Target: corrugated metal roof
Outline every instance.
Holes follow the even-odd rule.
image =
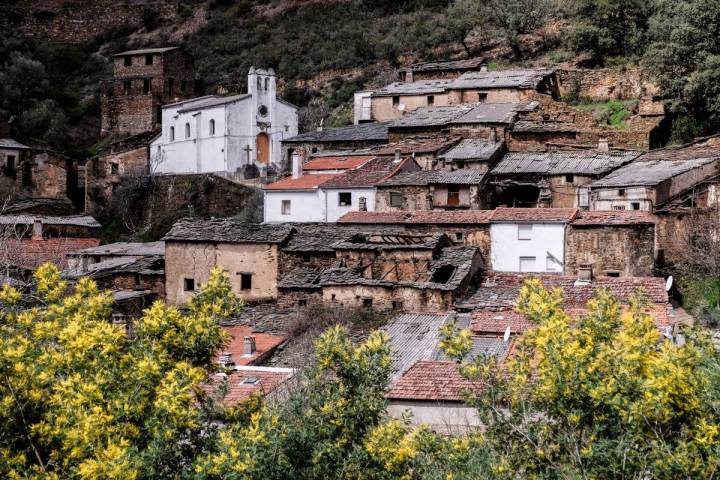
[[[494,175],[530,174],[558,175],[567,173],[581,175],[600,175],[622,166],[635,159],[639,156],[640,152],[631,151],[615,152],[601,152],[594,150],[556,150],[544,152],[511,152],[506,154],[490,172]]]
[[[595,181],[589,185],[593,188],[632,186],[653,186],[665,180],[697,168],[716,162],[720,161],[718,158],[702,158],[682,160],[657,160],[643,161],[641,156],[641,158],[612,172],[603,178]],[[710,176],[719,174],[717,167]]]
[[[487,161],[494,157],[495,154],[504,147],[504,142],[490,142],[480,139],[464,139],[457,145],[439,157],[449,161]]]
[[[487,88],[485,89],[500,88],[535,88],[547,77],[555,73],[553,69],[520,69],[518,70],[508,70],[481,72],[467,72],[450,82],[447,88],[452,89]]]
[[[318,131],[308,132],[283,140],[283,143],[302,142],[341,142],[364,141],[388,141],[388,128],[389,122],[382,122],[380,123],[367,123],[339,128],[331,128]]]

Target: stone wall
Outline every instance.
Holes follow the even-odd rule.
[[[111,205],[112,196],[116,186],[120,184],[123,178],[131,177],[137,178],[147,174],[149,166],[148,159],[148,150],[146,146],[141,146],[130,150],[109,154],[88,160],[86,167],[87,183],[85,207],[85,211],[92,215],[102,215],[107,213]]]
[[[149,290],[156,294],[158,298],[165,298],[165,275],[155,275],[137,274],[129,272],[122,273],[116,273],[106,277],[99,277],[96,281],[100,288],[106,289],[125,290]]]
[[[287,274],[300,267],[318,269],[318,270],[328,268],[335,262],[336,256],[334,252],[287,252],[281,250],[279,256],[279,277],[280,279]]]
[[[454,302],[453,292],[442,290],[407,287],[393,287],[357,285],[347,286],[330,286],[322,288],[322,298],[325,303],[335,302],[345,307],[355,308],[367,306],[366,299],[372,299],[371,309],[379,312],[408,311],[417,313],[447,311]]]
[[[18,189],[23,195],[34,197],[63,198],[68,197],[68,169],[70,162],[51,153],[42,151],[33,153],[25,158],[20,166],[15,178]]]
[[[376,193],[376,200],[375,211],[382,212],[403,210],[408,211],[429,210],[432,199],[431,193],[428,187],[422,186],[393,186],[391,187],[378,187]],[[401,193],[402,197],[402,207],[391,207],[390,200],[391,193]]]
[[[626,100],[636,99],[648,95],[653,96],[659,94],[659,88],[644,74],[640,68],[621,68],[583,69],[564,67],[556,70],[558,77],[561,97],[566,97],[570,95],[587,98],[596,101],[604,101],[613,99]]]
[[[630,276],[653,276],[654,272],[655,244],[655,225],[618,225],[596,226],[571,226],[567,229],[566,246],[565,274],[570,275],[577,275],[580,265],[592,265],[593,275],[601,275],[616,274],[623,277]]]

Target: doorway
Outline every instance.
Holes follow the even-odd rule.
[[[256,138],[257,162],[264,165],[267,165],[269,161],[269,136],[265,133],[259,133]]]

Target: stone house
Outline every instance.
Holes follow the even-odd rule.
[[[233,219],[185,219],[175,223],[164,239],[165,245],[166,298],[169,304],[183,305],[197,292],[200,286],[207,281],[213,267],[218,266],[229,272],[232,289],[240,298],[249,301],[265,301],[277,298],[280,246],[291,235],[292,227],[285,225],[269,225],[245,224]]]
[[[436,170],[432,171],[422,171],[398,174],[382,182],[377,184],[376,203],[375,210],[382,212],[402,210],[407,211],[427,210],[438,209],[444,210],[463,209],[481,209],[486,207],[487,202],[482,190],[484,175],[481,171],[472,169],[449,171]]]
[[[569,225],[566,232],[565,261],[565,275],[577,275],[582,271],[590,270],[593,275],[612,277],[652,277],[655,272],[655,248],[656,239],[655,230],[656,218],[648,212],[642,211],[582,211]]]
[[[326,198],[321,186],[335,177],[339,174],[315,174],[298,176],[294,175],[267,185],[263,188],[263,207],[264,222],[268,223],[289,222],[322,222],[327,221]]]
[[[416,63],[400,69],[399,73],[400,81],[405,82],[411,82],[423,80],[440,79],[449,79],[456,78],[464,73],[474,71],[487,70],[487,60],[483,57],[475,57],[469,59]]]
[[[433,170],[438,168],[438,158],[460,141],[461,137],[432,137],[431,138],[419,137],[408,138],[380,147],[373,148],[373,153],[379,156],[394,156],[399,152],[401,156],[406,157],[411,156],[422,170]]]
[[[159,129],[162,122],[162,105],[193,96],[195,89],[195,79],[189,57],[177,47],[162,47],[120,52],[113,56],[113,78],[105,83],[102,97],[101,112],[101,135],[133,135]]]
[[[277,97],[276,77],[274,71],[251,68],[248,74],[248,92],[242,95],[222,96],[213,95],[195,98],[162,106],[163,127],[161,134],[151,142],[151,159],[157,173],[215,173],[241,179],[267,175],[268,169],[282,171],[282,140],[298,135],[298,108]]]
[[[346,151],[366,149],[386,144],[388,140],[388,122],[383,123],[370,123],[337,128],[326,128],[300,134],[282,141],[283,155],[282,160],[285,170],[289,171],[292,167],[292,154],[298,154],[304,162],[312,157],[325,151],[331,151],[335,154],[340,151]]]
[[[488,140],[482,139],[471,138],[469,139],[464,139],[450,149],[438,156],[438,162],[437,169],[449,170],[450,171],[463,169],[465,168],[478,170],[483,173],[487,173],[500,159],[505,151],[505,143],[501,140],[493,142]]]
[[[698,185],[716,180],[720,173],[720,137],[713,136],[680,146],[654,150],[642,155],[632,162],[589,184],[590,198],[590,209],[595,210],[643,210],[653,212],[657,208],[686,194]]]
[[[24,158],[32,148],[9,138],[2,138],[0,141],[0,173],[4,176],[10,179],[13,184],[17,176],[17,172]]]
[[[573,207],[590,208],[589,191],[588,186],[591,182],[616,169],[631,162],[639,156],[641,152],[629,151],[604,151],[593,149],[556,149],[539,152],[507,152],[492,169],[490,183],[494,189],[495,204],[513,207],[545,207],[560,208]]]

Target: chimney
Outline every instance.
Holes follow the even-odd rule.
[[[361,211],[367,211],[367,201],[366,197],[360,197],[359,200],[359,206],[358,210]]]
[[[293,152],[292,157],[292,179],[299,179],[302,175],[302,160],[300,156],[297,152]]]
[[[323,131],[324,119],[325,118],[321,118],[319,126],[316,129],[317,132],[321,132]]]
[[[488,72],[488,68],[487,64],[482,64],[480,67],[480,71],[483,72]]]
[[[256,353],[256,340],[254,336],[243,336],[243,356],[250,356]]]
[[[607,138],[599,138],[598,143],[598,151],[603,152],[609,152],[609,142]]]
[[[231,367],[235,365],[233,358],[232,353],[228,352],[224,352],[220,353],[218,362],[221,366],[226,367]]]
[[[400,148],[396,148],[394,152],[394,160],[397,164],[398,163],[400,162],[402,157],[401,156],[402,152]]]
[[[592,266],[588,264],[580,266],[578,270],[578,282],[587,283],[592,282],[593,277]]]
[[[497,143],[497,130],[494,128],[492,128],[490,132],[489,141],[491,143]]]
[[[35,240],[42,240],[43,237],[42,232],[43,232],[42,221],[39,219],[34,219],[32,233],[32,239]]]

